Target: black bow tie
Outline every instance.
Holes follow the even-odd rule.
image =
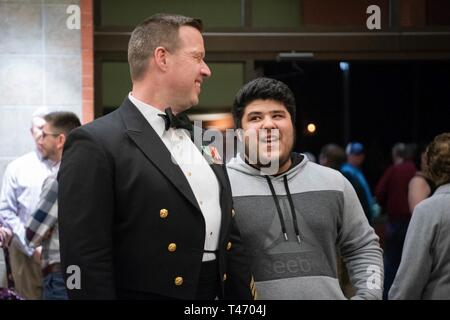
[[[193,126],[187,115],[183,112],[176,115],[173,114],[171,108],[166,108],[165,110],[165,114],[158,114],[158,116],[160,116],[164,119],[165,123],[165,130],[167,130],[172,127],[176,129],[180,128],[181,129],[185,129],[191,132],[193,130]]]

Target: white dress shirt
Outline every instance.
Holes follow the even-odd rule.
[[[59,163],[55,164],[50,161],[43,160],[40,154],[36,151],[32,151],[14,160],[8,165],[4,174],[0,199],[0,214],[5,225],[14,232],[13,244],[26,254],[31,256],[35,250],[26,245],[25,238],[25,225],[29,218],[36,208],[41,192],[44,180],[51,174],[58,171],[59,167]]]
[[[135,98],[129,93],[129,99],[137,108],[159,136],[169,151],[173,162],[179,166],[186,178],[200,207],[205,220],[206,229],[204,250],[212,251],[217,250],[218,245],[221,221],[220,194],[218,181],[213,171],[208,163],[201,153],[193,143],[187,130],[170,128],[165,131],[165,120],[157,114],[165,114],[162,111]],[[215,260],[215,253],[204,253],[203,257],[203,261]]]

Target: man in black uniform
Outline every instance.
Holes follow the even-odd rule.
[[[68,288],[69,298],[92,299],[213,299],[217,298],[250,299],[255,293],[244,250],[233,217],[234,213],[229,182],[222,164],[212,148],[203,147],[209,157],[209,163],[191,140],[189,124],[182,112],[197,104],[203,80],[212,74],[204,61],[205,51],[201,33],[202,25],[200,20],[177,15],[158,14],[147,19],[134,30],[129,41],[128,57],[133,85],[132,90],[117,110],[72,132],[66,143],[59,175],[59,211],[62,264],[67,278],[74,266],[79,268],[81,281],[78,286]]]

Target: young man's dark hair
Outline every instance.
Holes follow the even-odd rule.
[[[232,112],[236,129],[242,128],[242,118],[246,106],[256,100],[274,100],[283,104],[291,115],[291,119],[295,129],[296,104],[294,95],[287,85],[278,80],[262,77],[261,78],[257,78],[249,82],[240,89],[237,94],[234,101]]]
[[[59,111],[49,113],[44,116],[44,120],[56,129],[61,131],[57,133],[62,133],[67,136],[70,131],[77,127],[81,125],[79,118],[73,112]]]
[[[180,26],[190,26],[202,32],[203,28],[202,20],[179,15],[163,14],[155,14],[145,20],[135,28],[131,35],[128,46],[128,60],[130,67],[131,80],[137,80],[146,72],[148,65],[148,59],[154,52],[157,47],[162,46],[166,48],[169,52],[173,52],[179,47],[180,41],[178,34]]]

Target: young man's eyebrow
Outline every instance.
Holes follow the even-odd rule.
[[[247,116],[257,115],[261,115],[262,113],[263,112],[254,111],[249,113],[248,112]]]
[[[273,110],[269,112],[272,113],[284,113],[282,114],[286,113],[286,110]]]
[[[267,113],[274,114],[284,114],[287,112],[284,110],[272,110]],[[247,116],[260,115],[261,115],[265,112],[257,111],[253,111],[249,113],[248,112]]]

